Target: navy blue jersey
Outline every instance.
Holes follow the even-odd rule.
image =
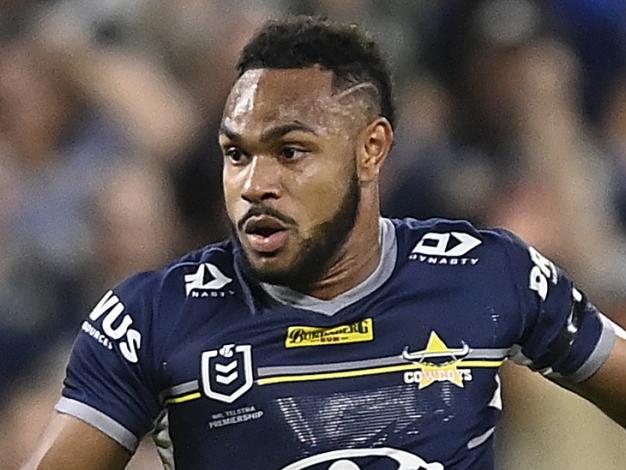
[[[590,377],[607,359],[616,336],[611,325],[549,260],[505,230],[476,230],[469,223],[436,219],[426,221],[381,219],[382,256],[376,271],[361,284],[327,302],[282,287],[253,283],[247,278],[237,249],[229,242],[213,245],[185,257],[161,271],[138,274],[106,294],[83,323],[69,363],[62,397],[56,410],[81,418],[132,451],[145,433],[152,432],[166,469],[327,469],[493,469],[493,431],[501,413],[499,366],[509,357],[548,376],[575,383]]]

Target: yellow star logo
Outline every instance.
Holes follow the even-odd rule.
[[[464,375],[470,371],[463,369],[458,369],[457,365],[469,352],[468,344],[464,344],[463,348],[457,349],[452,349],[448,347],[435,331],[431,331],[427,345],[424,350],[411,353],[406,350],[403,353],[403,358],[423,364],[420,371],[419,389],[422,389],[436,382],[450,382],[461,388],[464,388]],[[431,362],[434,358],[443,359],[449,359],[441,365]]]

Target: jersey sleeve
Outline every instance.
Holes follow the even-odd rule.
[[[155,273],[143,273],[132,278],[104,295],[82,324],[71,354],[66,374],[62,396],[56,406],[58,412],[71,415],[95,427],[116,441],[132,453],[143,435],[151,429],[160,407],[154,384],[156,359],[150,355],[151,329],[157,281]]]
[[[616,335],[612,324],[587,298],[584,293],[576,288],[567,274],[531,246],[527,245],[511,232],[501,231],[507,247],[509,266],[518,300],[521,325],[518,341],[511,351],[511,359],[551,378],[565,380],[571,383],[578,383],[590,377],[604,364],[612,349]]]

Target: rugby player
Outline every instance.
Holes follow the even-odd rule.
[[[377,46],[357,28],[305,16],[267,23],[244,48],[238,63],[238,76],[225,105],[219,138],[224,157],[223,184],[227,211],[233,226],[233,238],[189,254],[159,271],[138,274],[105,294],[83,323],[72,354],[57,411],[26,469],[123,469],[143,435],[152,432],[166,469],[213,469],[488,469],[493,467],[493,432],[501,413],[499,367],[508,357],[585,396],[621,425],[626,427],[626,345],[622,330],[602,315],[560,268],[506,230],[478,230],[465,221],[382,219],[379,210],[379,173],[392,145],[395,118],[389,74]]]

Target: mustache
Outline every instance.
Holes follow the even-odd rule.
[[[237,224],[237,228],[243,231],[243,227],[248,220],[253,217],[264,216],[270,216],[275,218],[287,225],[297,225],[294,219],[271,207],[259,205],[252,205],[248,210],[240,219]]]

